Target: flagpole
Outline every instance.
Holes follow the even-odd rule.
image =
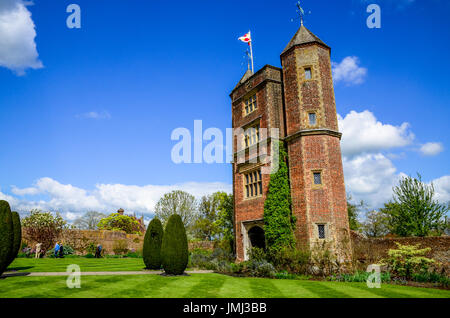
[[[252,67],[252,72],[254,75],[254,67],[253,56],[252,45],[252,41],[249,42],[250,48],[251,61]]]

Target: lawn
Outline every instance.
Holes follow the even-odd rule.
[[[143,258],[101,258],[101,259],[77,257],[72,257],[70,258],[57,259],[55,258],[44,258],[40,259],[28,258],[16,258],[13,263],[9,266],[8,270],[15,270],[21,272],[65,272],[68,265],[75,264],[79,265],[82,271],[138,271],[144,268]]]
[[[370,289],[363,283],[350,283],[296,280],[282,280],[259,278],[240,278],[217,274],[191,274],[190,276],[170,277],[163,277],[159,275],[133,275],[81,276],[81,289],[69,289],[66,285],[66,277],[33,277],[19,276],[0,279],[0,298],[14,297],[40,297],[57,298],[61,297],[90,298],[98,297],[102,298],[117,297],[157,297],[172,298],[187,297],[192,298],[215,297],[251,298],[272,297],[278,298],[299,297],[311,298],[322,297],[338,298],[353,297],[393,297],[397,298],[412,297],[439,297],[450,298],[450,291],[385,284],[379,289]],[[144,266],[142,258],[105,258],[101,259],[73,258],[55,259],[51,258],[37,259],[18,258],[11,265],[8,270],[15,270],[21,272],[65,272],[68,265],[73,264],[78,264],[83,272],[92,271],[141,271]]]
[[[240,278],[227,276],[219,274],[193,274],[189,276],[171,277],[164,277],[159,275],[105,276],[81,276],[81,289],[70,289],[66,287],[66,277],[10,277],[0,280],[0,298],[16,298],[28,297],[51,298],[95,298],[128,297],[199,298],[209,297],[238,298],[300,298],[349,298],[385,297],[396,298],[415,297],[419,298],[432,297],[450,298],[450,291],[383,284],[380,289],[368,289],[364,283],[347,283],[298,280],[280,280],[260,278]]]

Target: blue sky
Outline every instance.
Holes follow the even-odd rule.
[[[91,209],[111,212],[123,206],[127,211],[150,214],[161,193],[178,188],[200,195],[218,190],[231,190],[231,166],[226,164],[173,164],[170,152],[175,143],[169,137],[176,127],[193,128],[193,120],[202,119],[204,128],[217,127],[223,130],[231,125],[231,110],[229,94],[247,68],[243,53],[247,46],[236,39],[251,29],[256,70],[267,64],[280,66],[279,55],[299,27],[299,21],[289,21],[296,16],[294,1],[227,1],[53,0],[36,0],[34,5],[25,6],[21,0],[4,0],[0,10],[0,62],[0,131],[3,149],[0,154],[0,198],[7,199],[15,209],[24,211],[33,207],[64,212],[68,218]],[[340,123],[347,190],[357,200],[364,199],[374,208],[391,197],[391,186],[404,174],[421,173],[426,182],[434,181],[440,201],[450,201],[449,141],[450,89],[448,53],[450,48],[450,2],[442,0],[381,0],[305,1],[305,25],[332,48],[336,100]],[[369,29],[366,25],[368,3],[378,3],[381,9],[382,29]],[[71,2],[81,6],[81,29],[68,29],[66,8]],[[11,19],[16,12],[21,19]],[[7,22],[16,27],[6,29]]]

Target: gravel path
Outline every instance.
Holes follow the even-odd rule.
[[[162,274],[164,271],[156,271],[144,270],[142,271],[121,271],[99,272],[81,272],[81,276],[95,276],[116,275],[149,275]],[[61,272],[7,272],[2,275],[2,277],[24,276],[31,277],[35,277],[56,276],[66,276],[73,273]],[[213,271],[207,270],[193,270],[191,271],[186,271],[187,274],[196,274],[213,273]]]

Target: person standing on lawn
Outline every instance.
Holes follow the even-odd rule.
[[[59,258],[64,258],[64,249],[63,244],[61,244],[59,250]]]
[[[41,247],[42,243],[37,243],[36,245],[35,258],[40,258],[41,251]]]
[[[58,258],[58,254],[60,249],[60,246],[58,242],[56,242],[56,244],[54,248],[54,254],[55,258]]]

